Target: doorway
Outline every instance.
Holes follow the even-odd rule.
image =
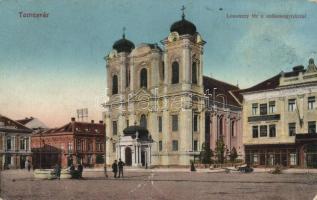
[[[132,151],[130,147],[126,147],[125,150],[125,163],[127,166],[131,166],[132,164]]]
[[[141,160],[142,166],[145,166],[145,161],[146,163],[145,156],[145,151],[141,151]]]

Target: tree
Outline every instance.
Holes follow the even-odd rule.
[[[224,159],[225,145],[223,139],[223,137],[221,137],[217,140],[216,145],[216,153],[217,159],[219,163],[224,163]]]
[[[235,147],[234,146],[231,150],[229,157],[230,157],[230,161],[233,162],[235,161],[238,156],[237,152]]]
[[[213,155],[213,153],[208,144],[207,146],[204,142],[202,145],[202,151],[200,153],[200,160],[201,160],[203,164],[211,164],[211,158]]]

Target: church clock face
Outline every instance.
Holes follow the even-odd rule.
[[[170,42],[177,41],[179,38],[179,34],[176,32],[171,32],[168,37],[168,41]]]

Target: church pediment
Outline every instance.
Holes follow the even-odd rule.
[[[129,94],[129,101],[150,101],[150,100],[152,96],[150,92],[149,92],[143,88],[140,89],[135,92],[136,93]]]

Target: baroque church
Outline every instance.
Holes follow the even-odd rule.
[[[228,151],[235,147],[239,155],[243,154],[241,123],[241,98],[233,92],[239,89],[238,87],[203,75],[203,51],[205,42],[193,23],[187,20],[183,9],[182,19],[171,25],[169,35],[161,41],[163,48],[156,44],[143,43],[137,46],[124,36],[114,43],[112,51],[105,57],[107,76],[107,93],[108,99],[104,106],[105,110],[104,114],[106,126],[106,163],[110,164],[115,160],[121,159],[129,166],[139,167],[162,166],[189,166],[191,161],[198,157],[204,145],[208,146],[214,151],[218,139],[222,137]]]

